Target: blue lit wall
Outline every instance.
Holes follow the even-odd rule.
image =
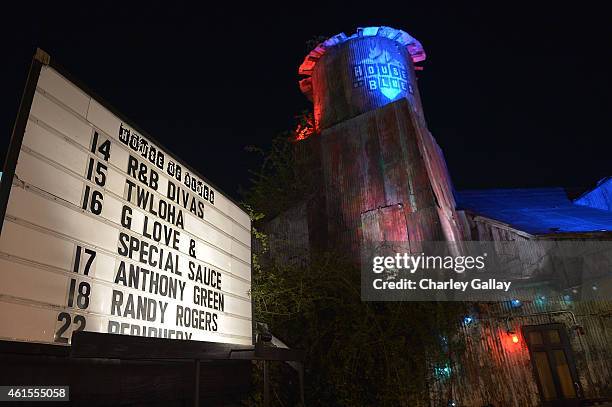
[[[349,76],[353,93],[353,97],[363,99],[362,103],[369,108],[377,108],[404,97],[411,97],[414,93],[414,87],[410,64],[411,60],[405,47],[401,47],[394,41],[387,38],[375,37],[363,37],[346,42],[349,65],[345,67],[350,71]]]
[[[413,88],[409,81],[409,73],[405,64],[393,57],[391,52],[387,49],[382,48],[378,43],[374,47],[370,48],[368,57],[360,60],[359,63],[352,65],[352,72],[353,88],[364,88],[373,94],[378,94],[384,96],[388,101],[392,101],[404,96],[408,93],[413,94]]]
[[[598,183],[597,187],[577,198],[574,202],[578,205],[588,206],[589,207],[608,211],[612,211],[612,178],[607,178],[602,180]]]
[[[562,233],[607,232],[612,231],[612,212],[610,211],[577,204],[571,201],[563,188],[533,188],[531,189],[501,189],[457,191],[457,201],[458,207],[505,223],[517,229],[536,235],[541,234]]]

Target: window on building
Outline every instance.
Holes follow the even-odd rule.
[[[578,400],[578,381],[571,348],[564,324],[546,324],[527,326],[523,327],[523,333],[528,345],[535,374],[541,394],[542,401],[544,406],[571,405],[566,401]]]

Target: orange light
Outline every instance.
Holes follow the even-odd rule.
[[[299,141],[304,140],[317,133],[315,121],[312,113],[303,113],[302,115],[297,117],[299,120],[293,133],[294,137],[293,141]]]
[[[514,334],[512,336],[512,342],[516,344],[517,343],[519,342],[519,338],[518,335]]]

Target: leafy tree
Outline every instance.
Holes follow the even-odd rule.
[[[450,351],[461,345],[452,340],[464,309],[453,303],[401,302],[362,302],[360,290],[360,272],[351,260],[334,251],[311,253],[310,264],[298,266],[279,265],[268,254],[266,236],[263,232],[266,221],[318,192],[316,173],[305,170],[311,168],[310,155],[296,152],[301,147],[293,142],[292,132],[274,140],[268,152],[252,148],[264,157],[261,170],[253,172],[252,185],[244,198],[253,218],[255,247],[252,296],[256,321],[267,322],[273,334],[292,347],[305,350],[306,404],[310,406],[411,406],[428,405],[428,392],[434,378],[435,367],[448,365]],[[287,385],[287,372],[277,364],[272,371],[274,403],[279,406],[297,405],[297,384]],[[261,405],[260,381],[247,405]],[[260,380],[260,370],[255,377]]]

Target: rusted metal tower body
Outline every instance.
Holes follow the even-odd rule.
[[[427,129],[417,86],[414,64],[425,59],[425,54],[420,43],[405,32],[387,27],[369,27],[358,29],[357,33],[349,37],[339,34],[320,44],[307,56],[298,71],[305,77],[300,82],[301,91],[313,102],[316,127],[319,133],[312,142],[316,145],[322,168],[325,222],[328,247],[346,250],[354,258],[358,258],[361,245],[368,242],[392,241],[415,242],[415,249],[420,241],[461,240],[461,236],[450,179],[441,150]]]

